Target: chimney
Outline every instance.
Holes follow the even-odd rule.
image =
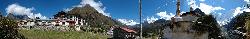
[[[176,3],[177,7],[176,5],[177,9],[176,12],[176,16],[180,16],[180,0],[177,0],[177,5]]]
[[[189,9],[190,7],[190,12],[191,16],[193,16],[193,12],[194,13],[193,11],[192,13],[193,9],[192,7],[194,3],[190,4],[190,5]]]
[[[193,9],[194,8],[190,7],[190,11],[193,11]]]
[[[194,3],[191,3],[190,6],[190,11],[194,11],[193,10]]]

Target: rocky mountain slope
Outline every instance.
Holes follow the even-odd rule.
[[[23,20],[28,19],[30,18],[26,15],[15,15],[11,13],[10,12],[7,16],[7,18],[17,20]]]
[[[231,20],[228,24],[222,26],[226,28],[225,30],[226,30],[228,34],[227,33],[228,38],[239,39],[247,38],[246,37],[247,29],[246,31],[247,24],[246,24],[248,20],[249,22],[250,19],[250,12],[245,12],[243,13],[239,15],[238,15],[232,19]]]
[[[87,4],[83,7],[76,7],[71,10],[72,11],[67,12],[67,15],[70,16],[76,16],[81,18],[85,20],[86,20],[87,23],[92,27],[105,27],[105,29],[109,28],[111,26],[120,25],[121,23],[115,20],[110,17],[104,15],[100,13],[95,9],[88,4]]]

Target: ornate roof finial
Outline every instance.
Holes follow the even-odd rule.
[[[176,12],[176,16],[180,16],[180,0],[177,0],[177,5],[176,3],[177,7],[176,5],[177,9]]]

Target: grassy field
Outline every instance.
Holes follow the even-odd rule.
[[[48,31],[34,30],[19,30],[19,33],[23,34],[26,38],[31,39],[107,39],[108,37],[109,36],[99,33],[85,32],[70,31],[63,32],[59,31]]]

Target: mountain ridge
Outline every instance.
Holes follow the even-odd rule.
[[[110,17],[104,15],[100,13],[96,10],[94,10],[96,9],[92,7],[88,4],[87,4],[83,7],[76,7],[69,11],[68,11],[67,15],[70,16],[76,16],[81,18],[87,21],[87,23],[89,23],[91,27],[106,26],[105,28],[108,28],[112,26],[121,25],[119,23],[121,22],[116,21]]]

